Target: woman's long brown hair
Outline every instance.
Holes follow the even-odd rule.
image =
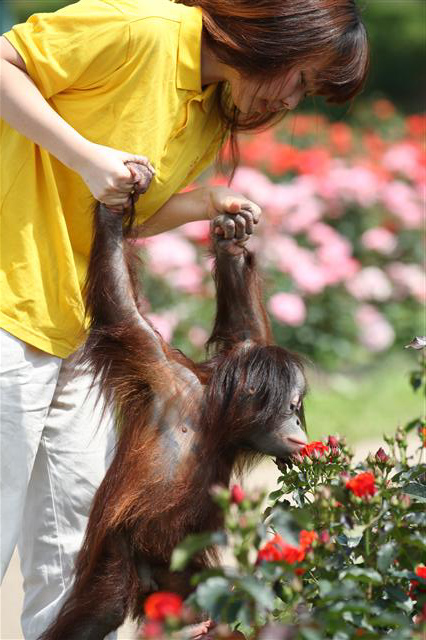
[[[182,4],[201,7],[203,15],[204,41],[219,61],[239,71],[242,76],[260,80],[259,84],[270,81],[284,75],[295,67],[303,71],[315,68],[312,86],[308,87],[310,93],[323,96],[331,103],[343,103],[355,97],[363,88],[369,67],[369,48],[367,34],[358,9],[354,0],[175,0]],[[235,166],[238,160],[237,132],[251,130],[275,123],[283,118],[285,111],[248,116],[243,116],[232,103],[228,83],[221,83],[218,98],[221,117],[224,124],[225,135],[230,134],[231,151]]]

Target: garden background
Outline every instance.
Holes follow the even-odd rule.
[[[241,163],[232,185],[263,207],[263,217],[253,241],[265,279],[266,298],[277,342],[308,356],[311,392],[305,405],[310,439],[315,440],[331,433],[343,433],[351,444],[393,433],[395,428],[423,410],[414,404],[407,380],[412,361],[407,358],[403,348],[414,335],[425,335],[424,301],[426,296],[423,241],[426,173],[425,129],[426,5],[423,0],[367,0],[360,3],[370,36],[372,51],[371,73],[365,92],[349,107],[334,107],[311,98],[276,129],[241,138]],[[182,229],[150,239],[143,244],[146,291],[153,321],[164,337],[193,357],[201,357],[215,308],[207,247],[208,225],[196,222]],[[17,0],[2,2],[2,31],[36,11],[49,11],[68,3],[58,0]],[[200,181],[226,184],[225,176],[210,170]]]

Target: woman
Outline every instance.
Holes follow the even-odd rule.
[[[165,0],[82,0],[55,13],[36,15],[1,37],[2,84],[2,181],[3,259],[2,310],[2,523],[2,570],[6,569],[17,541],[26,586],[22,622],[25,638],[37,638],[54,616],[70,583],[73,559],[80,545],[92,496],[103,477],[113,443],[112,419],[96,405],[96,391],[84,372],[76,371],[72,355],[82,340],[84,308],[81,291],[91,240],[91,206],[93,197],[120,212],[138,188],[137,174],[126,166],[129,161],[145,164],[155,175],[148,192],[138,201],[137,212],[145,236],[155,234],[194,220],[209,219],[224,211],[237,214],[240,209],[250,209],[256,218],[261,211],[254,203],[224,187],[206,187],[179,194],[214,158],[228,135],[237,159],[236,133],[273,122],[295,107],[307,92],[326,96],[330,101],[344,102],[360,92],[368,69],[368,48],[365,30],[353,0],[189,0],[176,4]]]

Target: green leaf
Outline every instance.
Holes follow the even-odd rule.
[[[205,569],[194,575],[191,579],[191,585],[195,586],[211,577],[218,576],[225,577],[229,579],[235,579],[239,577],[239,575],[235,568],[231,567],[214,567],[212,568]]]
[[[407,624],[407,618],[401,614],[398,614],[390,612],[384,612],[379,615],[372,617],[370,621],[372,625],[376,627],[389,626],[394,627],[403,626]]]
[[[303,639],[304,640],[322,640],[322,634],[318,631],[314,629],[305,627],[300,629],[300,634]]]
[[[378,550],[377,555],[377,567],[381,572],[386,572],[389,567],[395,558],[398,550],[396,542],[392,541],[385,544]]]
[[[426,465],[422,464],[423,465],[417,465],[413,467],[399,472],[392,477],[392,482],[395,483],[401,481],[406,481],[413,480],[422,475],[426,473]]]
[[[280,498],[283,494],[281,490],[277,490],[272,492],[271,492],[268,497],[269,500],[271,501],[275,501]]]
[[[229,582],[224,577],[211,577],[205,582],[199,585],[198,585],[195,596],[197,603],[201,609],[205,610],[213,617],[211,618],[221,619],[221,614],[227,603],[233,596]]]
[[[362,539],[362,534],[357,536],[349,537],[348,536],[344,534],[339,534],[336,539],[338,543],[342,546],[350,548],[354,548],[358,546]]]
[[[358,596],[362,596],[362,593],[358,585],[353,580],[348,580],[335,584],[327,580],[318,580],[319,596],[320,598],[326,601],[334,600],[338,601],[345,600],[351,601]]]
[[[413,430],[422,426],[422,421],[418,418],[417,418],[408,423],[405,427],[405,432],[407,432],[407,433]]]
[[[335,613],[343,613],[344,611],[351,612],[359,613],[363,613],[367,614],[371,612],[371,605],[364,600],[337,600],[337,598],[335,602],[329,605],[329,611]]]
[[[350,640],[350,636],[349,633],[347,633],[341,630],[338,630],[333,636],[333,640]]]
[[[240,599],[236,599],[227,604],[225,609],[222,613],[223,618],[226,622],[231,623],[235,623],[236,620],[245,620],[247,616],[244,611],[243,611],[246,605],[245,601]]]
[[[267,610],[273,610],[274,604],[275,596],[271,588],[267,584],[260,582],[253,577],[247,575],[243,580],[239,581],[238,585],[239,589],[250,596],[259,606]]]
[[[390,602],[394,603],[395,606],[403,611],[408,614],[411,613],[414,606],[414,602],[408,595],[407,591],[398,586],[391,586],[384,588]]]
[[[421,387],[422,383],[422,372],[420,371],[415,371],[411,373],[410,378],[410,383],[414,391]]]
[[[414,532],[404,536],[404,545],[405,547],[409,546],[413,546],[422,550],[426,549],[426,539],[424,535],[418,531]]]
[[[283,573],[283,570],[281,566],[273,563],[268,562],[260,563],[259,569],[264,579],[270,582],[274,582],[282,577]]]
[[[174,550],[172,555],[170,567],[172,571],[179,571],[183,570],[194,555],[201,550],[214,545],[220,545],[225,546],[227,543],[227,538],[225,532],[221,531],[216,532],[210,532],[198,534],[193,534],[186,537]]]
[[[358,581],[371,583],[375,585],[379,585],[383,582],[382,577],[376,570],[368,568],[353,566],[348,569],[341,571],[338,576],[339,580],[344,580],[342,579],[349,578]]]
[[[412,482],[402,487],[402,491],[407,494],[414,499],[426,504],[426,485],[421,484],[417,482]]]
[[[273,526],[286,542],[297,547],[299,543],[299,534],[300,528],[292,514],[281,509],[277,508],[272,511],[268,520],[268,524]]]
[[[326,580],[319,580],[318,583],[319,590],[319,594],[321,598],[325,598],[330,594],[331,594],[333,590],[333,586],[332,583]]]

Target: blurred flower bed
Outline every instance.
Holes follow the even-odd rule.
[[[277,341],[307,355],[318,363],[328,368],[345,362],[364,363],[375,353],[402,346],[414,332],[420,333],[426,294],[421,231],[424,223],[424,200],[426,180],[425,115],[401,116],[387,100],[378,100],[367,107],[363,105],[348,124],[328,121],[323,115],[291,114],[279,128],[241,138],[241,162],[231,186],[260,205],[264,214],[252,241],[265,277],[267,304]],[[200,222],[145,240],[146,292],[152,308],[151,318],[162,335],[193,357],[200,357],[214,314],[214,289],[210,274],[211,262],[208,257],[208,223]],[[227,184],[223,176],[215,175],[203,179],[210,184]]]

